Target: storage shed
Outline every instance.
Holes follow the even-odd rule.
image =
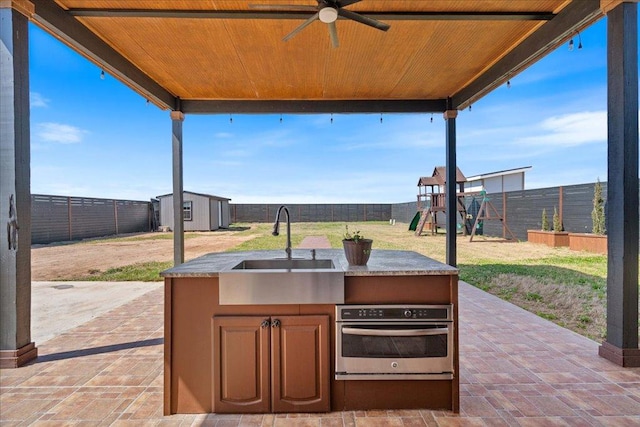
[[[231,199],[213,195],[184,191],[183,194],[183,207],[184,231],[207,231],[216,230],[220,228],[228,228],[230,223],[230,217],[229,202]],[[157,197],[159,201],[160,209],[160,227],[167,227],[172,230],[174,229],[173,217],[173,194],[165,194]]]
[[[530,166],[518,168],[488,173],[468,177],[464,185],[466,192],[486,191],[488,193],[498,193],[524,190],[525,184],[525,172],[532,168]]]

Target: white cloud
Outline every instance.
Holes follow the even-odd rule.
[[[49,106],[49,104],[50,100],[42,96],[40,93],[36,92],[30,92],[30,106],[33,107],[45,108]]]
[[[42,141],[51,142],[55,142],[63,144],[72,144],[82,142],[83,137],[89,132],[74,126],[57,123],[46,122],[44,123],[39,123],[36,127],[36,134]]]
[[[577,146],[590,143],[602,142],[606,142],[607,138],[607,111],[588,111],[586,112],[572,113],[560,116],[556,116],[546,119],[539,124],[540,129],[538,134],[516,139],[516,143],[528,146],[544,146],[567,147]]]
[[[217,132],[219,133],[215,133],[214,137],[220,139],[232,138],[234,136],[232,133],[226,132]]]

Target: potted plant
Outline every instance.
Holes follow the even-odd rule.
[[[560,220],[560,216],[556,207],[554,207],[553,222],[553,230],[549,230],[549,224],[546,209],[542,209],[542,230],[527,230],[528,237],[528,241],[532,243],[540,243],[552,247],[569,246],[569,233],[563,231],[562,221]]]
[[[346,224],[342,242],[345,254],[345,255],[349,265],[366,265],[371,253],[372,239],[367,239],[362,236],[359,230],[357,230],[353,233],[349,231],[348,226]]]
[[[570,233],[570,249],[575,250],[585,250],[591,252],[605,254],[607,253],[607,245],[606,226],[604,202],[602,191],[602,186],[598,178],[594,186],[593,208],[591,213],[592,221],[592,233]]]

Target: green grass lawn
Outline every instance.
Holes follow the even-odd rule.
[[[503,243],[489,238],[477,237],[470,243],[467,237],[459,236],[457,240],[457,254],[460,279],[522,307],[554,322],[598,341],[603,340],[605,331],[607,256],[582,252],[573,252],[566,248],[550,248],[525,242]],[[412,250],[444,263],[446,239],[444,234],[415,236],[413,232],[407,231],[408,224],[398,224],[392,226],[386,222],[360,222],[348,224],[351,231],[359,230],[363,236],[374,240],[373,249]],[[234,224],[234,235],[250,239],[242,242],[229,250],[237,251],[284,249],[286,242],[285,224],[281,225],[280,236],[271,236],[272,223],[258,224]],[[159,272],[170,267],[172,263],[153,262],[111,269],[74,280],[159,280]],[[326,223],[291,223],[291,238],[294,249],[306,236],[327,236],[333,248],[342,248],[342,239],[345,229],[345,223],[330,222]],[[198,238],[198,233],[188,233],[187,238]],[[171,238],[171,234],[159,234],[157,238]],[[115,239],[102,239],[93,243],[109,242]],[[153,244],[153,236],[148,238],[149,244]]]

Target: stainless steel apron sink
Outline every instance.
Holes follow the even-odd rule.
[[[272,258],[268,259],[249,259],[243,260],[229,269],[222,270],[219,274],[219,303],[225,305],[297,304],[339,304],[344,303],[344,273],[338,262],[332,259]]]

